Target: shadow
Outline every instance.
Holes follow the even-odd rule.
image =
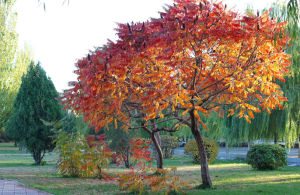
[[[51,167],[55,165],[56,164],[48,164],[48,163],[44,165],[37,165],[33,163],[8,163],[7,162],[3,163],[0,162],[0,168],[18,167],[29,167],[33,168],[35,167],[39,168],[42,167],[46,167],[51,166]]]
[[[10,167],[32,167],[34,166],[30,163],[1,163],[0,161],[0,166],[1,168]]]

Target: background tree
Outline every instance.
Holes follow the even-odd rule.
[[[107,135],[107,139],[110,140],[109,147],[111,149],[121,156],[123,161],[126,168],[130,168],[132,166],[132,162],[130,160],[131,154],[130,141],[131,139],[136,137],[140,137],[140,132],[142,131],[137,130],[125,131],[118,129],[111,128],[111,130],[107,131],[108,130],[104,130],[104,134]]]
[[[290,44],[287,48],[287,53],[292,54],[292,62],[290,67],[291,75],[285,78],[285,82],[276,81],[280,86],[284,92],[285,95],[289,100],[283,104],[285,109],[276,109],[270,114],[266,111],[259,113],[255,113],[255,119],[253,119],[251,124],[247,124],[245,121],[241,121],[233,117],[222,119],[218,123],[219,128],[212,128],[210,132],[217,138],[223,138],[230,144],[238,142],[245,142],[257,139],[265,139],[272,140],[276,143],[279,141],[284,141],[288,147],[293,146],[299,135],[299,124],[297,128],[297,121],[299,121],[299,88],[300,84],[299,79],[299,69],[300,71],[298,55],[299,57],[299,33],[298,24],[294,26],[293,18],[289,17],[289,9],[284,2],[277,2],[272,4],[272,9],[269,15],[274,18],[279,22],[288,21],[288,25],[285,30],[287,31],[293,39],[290,40]],[[250,15],[254,15],[253,10],[247,8],[247,13]]]
[[[179,145],[177,138],[177,137],[169,135],[162,135],[160,136],[161,140],[161,148],[163,152],[163,158],[166,159],[171,158],[173,156],[174,150],[174,149],[178,147]]]
[[[83,118],[79,115],[75,115],[74,113],[68,111],[64,111],[63,114],[63,118],[59,121],[50,121],[55,124],[60,122],[61,124],[59,125],[62,131],[63,131],[70,135],[71,134],[79,133],[85,136],[90,135],[95,135],[95,131],[94,128],[90,127],[89,128],[89,123],[84,122]],[[101,133],[103,133],[102,131]]]
[[[296,137],[297,139],[298,137],[298,143],[300,143],[300,51],[300,41],[299,36],[300,34],[298,30],[298,38],[291,49],[293,66],[292,64],[292,75],[290,80],[289,78],[289,84],[291,89],[290,92],[290,98],[291,96],[288,106],[288,117],[287,130],[291,135],[286,139],[290,142],[294,142]],[[300,159],[300,147],[299,145],[298,156]]]
[[[50,151],[54,148],[53,137],[53,132],[50,126],[46,126],[42,121],[57,121],[62,118],[62,110],[56,98],[58,98],[58,94],[52,82],[45,72],[39,64],[35,65],[31,63],[25,76],[23,76],[21,85],[14,104],[14,114],[10,119],[7,126],[7,135],[12,139],[25,146],[32,155],[37,165],[40,165],[46,151]]]
[[[9,0],[5,2],[0,2],[0,62],[0,122],[0,127],[1,135],[2,139],[6,140],[5,131],[5,126],[7,121],[11,116],[13,112],[13,103],[16,96],[21,83],[21,79],[24,72],[25,73],[29,64],[31,60],[32,55],[28,46],[25,46],[25,48],[18,51],[17,47],[18,45],[18,37],[16,31],[16,22],[17,16],[13,9],[15,1],[13,0]]]
[[[11,114],[12,107],[14,98],[14,93],[10,89],[13,83],[12,78],[12,72],[14,64],[15,57],[17,50],[17,35],[15,30],[16,20],[16,14],[11,10],[14,4],[14,0],[3,3],[2,1],[0,4],[0,55],[0,75],[1,73],[0,82],[0,128],[2,128],[7,120]]]

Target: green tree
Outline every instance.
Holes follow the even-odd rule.
[[[90,131],[94,131],[95,130],[87,126],[89,125],[89,124],[83,121],[83,120],[81,116],[77,116],[73,113],[68,111],[65,111],[63,115],[64,115],[63,119],[61,119],[62,125],[62,131],[66,132],[67,134],[78,133],[82,134],[83,135],[88,135]],[[93,132],[92,134],[94,134]]]
[[[32,55],[28,46],[21,50],[17,51],[17,45],[18,37],[16,31],[16,14],[13,10],[15,0],[8,0],[5,2],[0,2],[0,76],[0,124],[1,138],[6,140],[5,131],[5,125],[7,121],[13,113],[13,103],[21,83],[21,79],[24,72],[25,73],[31,60]]]
[[[57,121],[62,118],[62,113],[61,106],[59,105],[57,100],[58,94],[52,82],[49,77],[47,77],[45,72],[39,64],[35,65],[31,62],[27,73],[22,79],[22,83],[15,101],[14,106],[15,111],[13,115],[10,119],[7,126],[7,135],[12,139],[21,144],[31,152],[36,164],[40,165],[46,151],[50,151],[54,149],[53,138],[53,132],[50,127],[44,124],[43,121]]]
[[[1,74],[0,81],[0,128],[2,128],[7,120],[11,114],[11,109],[13,104],[14,94],[10,88],[13,84],[12,75],[13,66],[16,53],[17,49],[17,34],[15,30],[16,20],[16,14],[11,10],[15,2],[14,0],[8,0],[6,3],[0,2],[0,76]]]
[[[292,38],[290,46],[286,49],[288,53],[292,54],[292,63],[290,67],[291,75],[285,78],[286,82],[277,81],[277,82],[283,90],[289,102],[284,103],[284,110],[276,109],[270,114],[266,111],[254,114],[255,116],[251,124],[248,123],[244,120],[240,120],[234,117],[229,117],[221,119],[214,119],[213,121],[217,120],[218,128],[209,128],[212,130],[207,133],[210,137],[221,138],[225,139],[227,143],[232,144],[238,142],[245,142],[257,139],[269,139],[274,140],[275,143],[279,141],[285,141],[289,147],[293,144],[300,135],[299,129],[300,125],[299,119],[300,115],[299,106],[299,98],[300,92],[299,88],[300,84],[300,64],[299,51],[300,45],[298,25],[295,26],[293,20],[298,18],[291,17],[291,8],[284,3],[278,2],[272,4],[272,10],[270,15],[278,20],[278,22],[289,21],[288,30]],[[246,12],[253,15],[253,10],[249,7]],[[292,6],[298,6],[296,3]],[[293,7],[297,10],[299,8]],[[224,112],[226,116],[228,113]],[[299,157],[300,155],[300,149],[299,151]],[[295,14],[299,12],[294,12]],[[209,119],[214,117],[210,117]]]
[[[298,142],[300,142],[300,39],[299,37],[300,33],[298,30],[298,37],[295,41],[292,47],[290,48],[292,56],[292,65],[291,69],[292,73],[291,77],[287,81],[289,89],[289,102],[287,106],[288,114],[288,119],[286,131],[288,132],[290,136],[286,138],[290,142],[294,142],[296,138],[298,138]],[[299,146],[298,156],[300,159],[300,148]]]

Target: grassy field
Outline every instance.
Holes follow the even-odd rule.
[[[20,151],[16,146],[15,148],[14,143],[10,143],[12,142],[8,143],[0,143],[0,154],[23,154],[26,152]]]
[[[236,160],[216,160],[210,167],[210,174],[215,188],[207,190],[185,189],[187,194],[231,194],[281,194],[300,194],[300,167],[286,167],[276,171],[257,171],[253,170],[246,164],[242,161]],[[88,178],[71,178],[63,177],[56,173],[55,164],[56,155],[46,155],[47,166],[33,166],[33,161],[31,155],[0,155],[0,178],[4,178],[15,179],[30,186],[55,194],[117,194],[128,194],[127,192],[119,191],[116,183],[105,182],[98,179]],[[164,160],[165,166],[177,166],[178,170],[176,173],[181,179],[191,184],[195,187],[200,184],[200,166],[192,164],[189,158],[178,157],[172,159]],[[112,171],[117,172],[124,171],[121,169],[113,168]],[[153,194],[146,188],[144,194]]]

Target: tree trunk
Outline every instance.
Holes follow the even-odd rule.
[[[161,142],[159,132],[155,132],[157,129],[157,127],[154,121],[150,121],[152,122],[152,130],[149,129],[145,127],[146,128],[142,128],[147,132],[148,132],[151,137],[151,141],[152,140],[155,147],[156,152],[156,156],[157,168],[163,169],[163,153],[161,147]],[[143,123],[142,121],[142,126],[145,125],[144,121]]]
[[[42,158],[41,151],[34,151],[33,154],[32,154],[35,161],[36,166],[37,165],[41,165]]]
[[[227,155],[229,152],[229,148],[227,140],[225,143],[226,153]]]
[[[254,143],[250,140],[248,140],[248,150],[250,150],[253,144]]]
[[[275,132],[274,137],[274,144],[277,144],[278,143],[277,134]]]
[[[209,173],[209,169],[208,166],[206,153],[203,139],[199,130],[197,121],[194,114],[194,110],[192,110],[190,111],[191,121],[191,130],[193,134],[196,141],[199,152],[201,167],[202,186],[204,188],[211,188],[212,186],[212,184]]]
[[[128,147],[125,151],[125,154],[123,154],[123,158],[124,164],[126,168],[130,168],[130,164],[129,159],[130,158],[129,153],[129,149]]]
[[[159,132],[154,132],[151,134],[151,138],[154,144],[156,151],[156,156],[157,168],[163,169],[163,155],[161,147],[161,142]]]

